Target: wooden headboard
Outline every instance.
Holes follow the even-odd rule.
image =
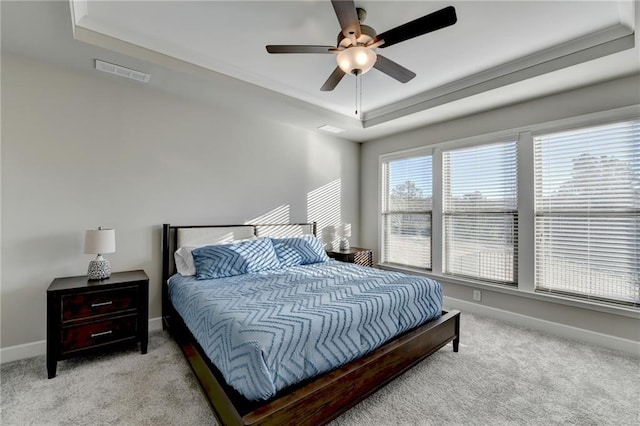
[[[311,223],[264,224],[220,225],[196,225],[176,226],[168,224],[163,224],[162,252],[162,305],[163,327],[167,318],[173,312],[168,296],[168,279],[176,273],[174,253],[179,247],[188,245],[195,246],[225,242],[253,237],[291,237],[306,234],[317,235],[317,225],[315,221]]]

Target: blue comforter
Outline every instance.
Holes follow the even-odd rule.
[[[169,279],[169,293],[172,303],[208,356],[220,371],[229,385],[251,400],[268,399],[287,386],[330,370],[362,356],[395,336],[441,315],[442,305],[442,292],[440,284],[428,278],[380,270],[334,261],[208,280],[199,280],[177,274]]]

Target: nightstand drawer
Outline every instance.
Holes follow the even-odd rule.
[[[137,324],[137,314],[81,325],[63,328],[62,333],[62,353],[113,342],[124,339],[136,337],[138,329]]]
[[[119,289],[69,295],[62,296],[62,320],[67,321],[74,320],[112,313],[132,309],[136,309],[138,304],[138,287],[130,287]]]

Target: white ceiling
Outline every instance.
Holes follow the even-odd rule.
[[[633,73],[640,72],[638,37],[633,31],[640,18],[637,1],[448,1],[355,1],[368,12],[366,23],[381,32],[453,4],[459,21],[453,26],[377,51],[415,72],[417,77],[404,85],[374,69],[363,76],[362,122],[355,117],[355,78],[347,75],[332,93],[318,90],[335,67],[334,55],[269,55],[264,48],[268,44],[305,44],[334,45],[340,28],[330,1],[116,1],[72,0],[68,3],[2,6],[2,49],[56,61],[54,53],[65,50],[64,56],[84,68],[91,56],[150,73],[152,86],[191,97],[210,98],[212,93],[235,93],[237,99],[226,97],[229,107],[269,116],[265,107],[293,125],[313,128],[325,123],[347,130],[339,136],[360,142],[423,125]]]

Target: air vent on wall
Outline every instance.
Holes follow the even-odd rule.
[[[150,81],[150,74],[145,73],[135,70],[118,65],[106,62],[96,59],[95,62],[95,68],[98,70],[109,73],[128,78],[138,81],[146,83]]]

